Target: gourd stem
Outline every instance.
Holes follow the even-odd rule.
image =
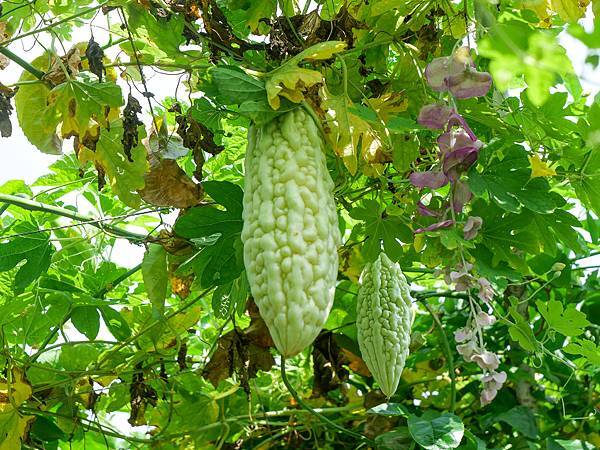
[[[296,402],[304,409],[338,431],[353,437],[357,439],[373,443],[372,441],[363,435],[347,429],[337,424],[325,416],[315,410],[302,399],[291,385],[286,374],[285,363],[286,359],[282,355],[281,360],[281,374],[283,382],[286,387]]]

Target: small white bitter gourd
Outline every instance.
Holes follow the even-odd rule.
[[[395,393],[409,352],[410,332],[414,318],[412,299],[407,281],[398,263],[393,263],[382,251],[375,262],[367,264],[363,270],[360,277],[357,304],[357,324],[359,348],[366,364],[383,393],[389,398]]]
[[[252,294],[277,348],[286,357],[297,354],[313,342],[325,323],[333,303],[338,267],[338,248],[340,241],[337,212],[333,194],[334,185],[327,168],[323,146],[318,129],[313,120],[303,109],[299,108],[282,115],[265,125],[250,127],[245,162],[245,181],[243,203],[243,228],[241,236],[244,246],[244,262]]]

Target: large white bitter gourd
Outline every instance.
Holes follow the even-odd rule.
[[[360,277],[357,304],[357,323],[359,347],[364,360],[383,393],[389,398],[395,393],[409,352],[410,332],[414,318],[414,311],[412,305],[412,299],[407,281],[398,264],[391,261],[384,253],[380,253],[378,259],[374,262],[366,265]]]
[[[340,241],[337,213],[332,191],[334,186],[328,171],[322,143],[318,129],[313,120],[304,110],[299,108],[281,115],[266,125],[250,127],[245,162],[245,181],[243,205],[243,228],[241,237],[244,244],[244,261],[252,294],[277,348],[285,357],[297,354],[313,342],[327,320],[333,301],[338,269],[338,248]]]

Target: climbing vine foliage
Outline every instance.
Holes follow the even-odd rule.
[[[1,1],[0,7],[0,449],[178,449],[359,448],[444,450],[519,449],[574,450],[600,448],[600,72],[600,2],[587,0],[107,0]],[[399,384],[382,392],[369,368],[384,362],[372,348],[366,365],[358,343],[356,307],[362,272],[382,257],[407,279],[385,281],[389,287],[401,284],[410,320],[401,321],[376,301],[364,311],[361,329],[398,345],[385,347]],[[291,181],[270,187],[270,180],[315,179],[327,180],[324,195],[307,195]],[[330,238],[326,247],[293,221],[292,212]],[[293,289],[270,290],[280,271],[295,274]],[[300,298],[322,306],[317,323],[308,316],[286,324],[307,308]],[[245,160],[248,139],[258,139],[256,130],[270,130],[254,151],[268,149]],[[276,253],[281,232],[299,259]],[[271,338],[292,329],[284,356]],[[305,121],[295,129],[277,130],[291,116]],[[252,191],[268,197],[268,205],[249,195],[247,172],[252,174]],[[306,277],[329,280],[300,292]],[[382,323],[402,323],[402,330],[370,328]],[[294,234],[314,243],[309,256]],[[267,220],[271,204],[284,221]],[[300,137],[310,127],[311,142],[295,142]],[[267,234],[253,223],[273,223]],[[310,165],[321,173],[295,173]],[[300,324],[310,322],[306,337]]]

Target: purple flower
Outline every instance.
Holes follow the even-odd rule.
[[[474,164],[478,157],[479,149],[475,147],[464,147],[453,151],[445,155],[442,166],[444,172],[451,181],[456,181],[462,173],[466,171]]]
[[[425,74],[428,83],[432,89],[439,92],[450,91],[456,98],[465,99],[484,95],[489,91],[492,81],[490,74],[486,72],[480,72],[476,70],[470,55],[470,49],[467,47],[460,47],[454,51],[453,55],[433,59],[430,64],[426,67]]]
[[[494,293],[493,289],[490,283],[486,278],[481,277],[476,281],[478,281],[479,287],[478,297],[483,301],[487,303],[493,299]]]
[[[479,148],[482,146],[482,142],[478,141],[477,137],[471,129],[465,119],[459,114],[455,111],[453,111],[448,120],[447,126],[447,130],[450,130],[452,127],[457,126],[461,127],[468,135],[476,146]]]
[[[435,231],[443,228],[447,228],[453,225],[455,221],[451,220],[445,220],[433,224],[429,226],[424,228],[420,228],[414,231],[415,234],[421,233],[429,231]]]
[[[471,240],[475,238],[482,225],[483,221],[481,217],[475,216],[469,216],[466,223],[463,228],[463,231],[465,240]]]
[[[493,401],[496,396],[498,391],[494,389],[492,389],[484,388],[480,395],[480,401],[482,406],[489,404]]]
[[[438,103],[425,105],[421,108],[417,120],[419,124],[431,129],[444,129],[453,113],[453,109],[444,104]]]
[[[486,350],[481,353],[472,355],[469,360],[477,363],[481,369],[495,371],[498,367],[500,362],[498,356],[494,353],[493,353]]]
[[[486,386],[494,389],[499,390],[507,380],[507,376],[506,372],[502,371],[503,372],[491,372],[483,377],[482,380]]]
[[[461,328],[457,330],[456,330],[454,334],[455,340],[458,343],[460,343],[471,340],[474,336],[473,331],[471,328]]]
[[[461,212],[465,204],[472,198],[472,194],[467,184],[459,180],[453,185],[453,190],[452,205],[455,212]]]
[[[478,348],[475,341],[474,340],[470,340],[464,344],[457,345],[456,348],[458,353],[462,355],[465,360],[470,360],[478,349]]]
[[[480,72],[471,69],[467,69],[462,74],[447,77],[446,81],[450,92],[458,99],[465,99],[483,96],[489,91],[492,83],[492,78],[490,74],[486,72]]]
[[[482,379],[484,385],[484,389],[481,393],[480,399],[482,406],[484,406],[492,402],[496,396],[498,391],[501,389],[507,378],[505,371],[499,372],[492,371],[490,374],[484,376]]]
[[[493,316],[486,313],[482,311],[480,311],[475,317],[475,321],[479,327],[487,327],[492,325],[496,322],[496,318]]]
[[[409,179],[412,184],[417,187],[421,188],[428,187],[434,189],[440,188],[448,183],[448,179],[444,173],[437,171],[427,171],[423,172],[414,172],[409,175]]]
[[[418,211],[420,215],[432,217],[438,217],[442,214],[441,213],[437,211],[435,211],[431,209],[425,205],[419,200],[417,203],[417,211]]]
[[[445,132],[438,137],[437,142],[442,154],[449,153],[454,150],[467,147],[475,147],[479,149],[483,144],[478,140],[474,138],[462,129],[460,130],[453,130]]]

